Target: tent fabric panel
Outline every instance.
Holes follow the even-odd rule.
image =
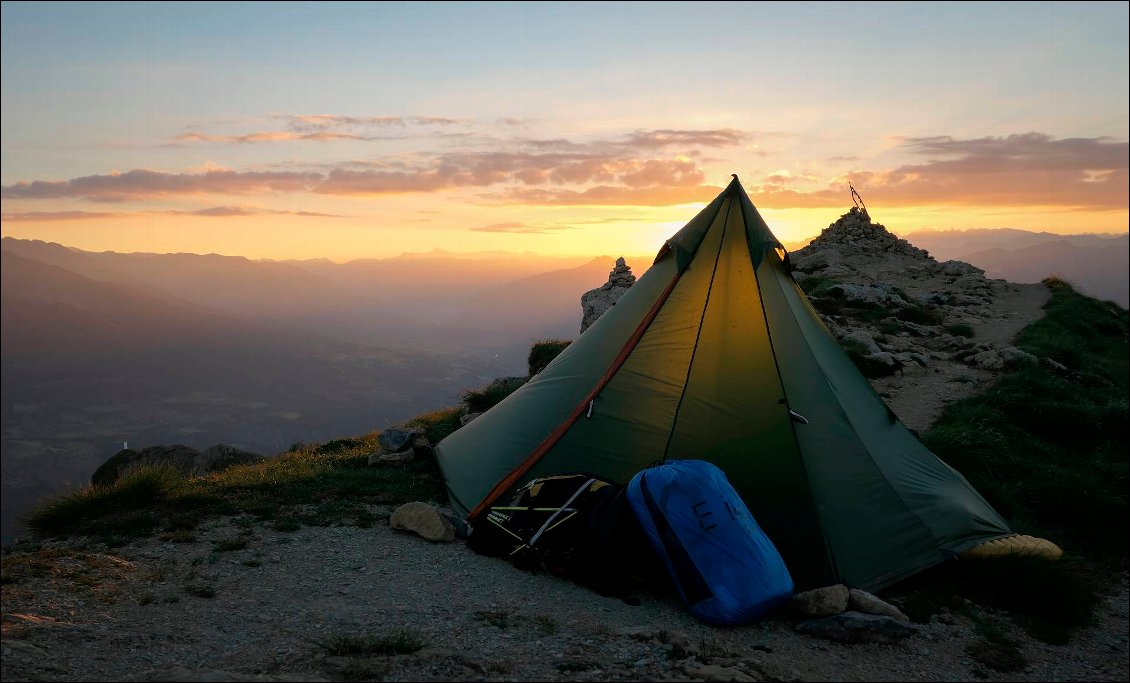
[[[735,191],[732,183],[729,187],[718,196],[673,236],[666,241],[654,261],[658,262],[667,255],[673,253],[680,273],[684,271],[695,256],[702,242],[714,223],[723,203]]]
[[[822,540],[773,353],[747,241],[746,224],[740,204],[736,201],[728,217],[696,348],[666,455],[668,459],[708,461],[723,469],[753,515],[782,554],[788,566],[801,568],[801,575],[823,568],[817,575],[831,579]],[[709,254],[703,245],[693,267]]]
[[[759,267],[763,259],[768,252],[775,248],[779,248],[784,253],[783,246],[773,234],[765,221],[753,205],[747,194],[743,190],[739,190],[740,201],[746,228],[746,236],[749,247],[750,258],[755,272]]]
[[[496,483],[512,471],[558,426],[597,383],[658,297],[677,274],[675,260],[669,257],[653,265],[618,301],[615,307],[616,315],[604,315],[540,373],[480,418],[460,428],[436,445],[436,456],[445,480],[453,508],[460,515],[465,515],[483,499]]]
[[[771,252],[760,270],[763,299],[775,320],[774,337],[789,346],[787,352],[779,347],[778,358],[792,408],[809,419],[809,424],[795,426],[814,498],[819,502],[822,527],[837,570],[847,584],[874,591],[937,563],[961,548],[1010,533],[1006,524],[962,477],[935,457],[897,420],[855,367],[817,315],[777,254]]]
[[[698,255],[682,275],[660,311],[631,354],[593,402],[591,414],[581,417],[559,441],[525,477],[529,478],[567,471],[587,471],[608,480],[625,484],[640,470],[662,459],[687,374],[723,232],[720,223],[736,203],[726,199],[717,215],[715,228],[709,229]]]

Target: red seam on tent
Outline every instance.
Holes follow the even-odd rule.
[[[473,520],[487,508],[501,495],[515,484],[517,480],[527,473],[559,440],[587,409],[620,368],[634,349],[669,296],[681,276],[681,272],[676,272],[671,281],[663,291],[594,388],[574,409],[562,424],[549,434],[537,448],[514,470],[495,485],[484,499],[472,510],[466,519]]]

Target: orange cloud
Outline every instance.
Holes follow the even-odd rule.
[[[648,131],[638,131],[625,139],[623,144],[632,147],[648,149],[665,147],[674,145],[689,146],[722,147],[735,146],[740,144],[748,137],[744,132],[734,129],[688,130],[679,130],[663,129]]]
[[[317,141],[322,142],[346,140],[358,141],[373,140],[382,138],[361,136],[354,134],[326,132],[301,133],[290,131],[270,131],[266,132],[258,132],[242,135],[211,135],[195,132],[191,132],[178,135],[174,139],[179,142],[226,143],[234,143],[238,144],[291,141]]]
[[[630,187],[600,185],[581,191],[563,190],[548,190],[533,188],[515,188],[505,193],[490,195],[486,197],[509,203],[551,205],[610,205],[633,206],[663,206],[711,201],[723,190],[719,187],[704,185],[669,187],[670,186]]]
[[[890,170],[849,172],[826,187],[809,191],[785,189],[779,177],[768,176],[762,184],[749,187],[761,205],[774,208],[822,208],[843,206],[848,181],[866,196],[889,206],[951,205],[1008,206],[1033,205],[1125,210],[1130,202],[1130,185],[1128,144],[1104,138],[1081,138],[1055,139],[1041,132],[961,140],[946,136],[903,139],[902,146],[917,154],[938,157],[922,163],[904,165]]]
[[[202,194],[227,194],[231,195],[276,192],[307,192],[325,178],[320,173],[281,171],[253,172],[240,172],[228,170],[212,170],[201,173],[169,173],[136,168],[127,172],[88,176],[62,181],[44,181],[20,182],[0,188],[0,197],[7,199],[41,199],[71,197],[80,197],[93,201],[119,201],[169,195]]]
[[[238,217],[258,215],[275,215],[338,218],[342,215],[307,211],[277,210],[244,206],[217,206],[202,209],[190,210],[170,210],[123,212],[97,212],[75,211],[47,212],[27,212],[5,213],[0,216],[3,221],[20,222],[45,222],[102,219],[107,218],[122,218],[145,215],[216,217]]]
[[[96,219],[113,217],[121,214],[110,212],[62,211],[51,211],[47,212],[20,212],[0,214],[0,221],[7,222],[41,222],[64,221]]]

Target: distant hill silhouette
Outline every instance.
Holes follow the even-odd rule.
[[[1018,282],[1036,282],[1053,275],[1072,282],[1084,293],[1097,298],[1115,301],[1124,306],[1130,305],[1130,236],[1094,234],[1066,235],[1010,229],[976,229],[961,231],[917,231],[905,236],[908,241],[927,250],[939,260],[953,259],[965,261],[984,269],[988,276]]]

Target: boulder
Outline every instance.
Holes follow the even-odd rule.
[[[383,430],[378,438],[378,442],[381,448],[390,452],[399,452],[413,447],[414,440],[418,437],[424,436],[423,430],[413,427],[394,427]]]
[[[814,617],[840,614],[848,608],[849,600],[849,591],[847,587],[841,584],[837,584],[795,594],[790,605],[793,611],[801,615]]]
[[[453,524],[434,506],[421,502],[411,502],[400,506],[393,513],[389,521],[389,527],[395,530],[408,531],[415,533],[429,541],[442,542],[449,542],[455,539],[455,529]]]
[[[853,611],[890,617],[905,622],[911,621],[901,610],[872,594],[858,589],[850,589],[849,594],[849,609]]]
[[[917,631],[917,627],[888,616],[849,611],[833,616],[803,622],[797,626],[797,631],[803,634],[844,643],[895,643],[912,635]]]
[[[155,446],[136,451],[132,449],[122,449],[100,466],[91,476],[91,483],[95,485],[108,485],[115,481],[127,471],[146,465],[168,465],[187,477],[201,476],[236,465],[251,463],[263,460],[264,456],[222,444],[217,444],[206,449],[202,452],[184,445]]]
[[[583,313],[580,331],[582,333],[618,301],[634,283],[636,279],[624,258],[619,257],[609,275],[609,280],[600,287],[589,291],[582,295],[581,302]]]

